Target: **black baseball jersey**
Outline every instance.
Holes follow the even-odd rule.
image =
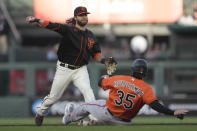
[[[77,28],[76,27],[64,24],[53,23],[51,22],[45,21],[42,26],[46,28],[57,32],[61,34],[62,36],[62,37],[59,48],[57,52],[58,57],[59,61],[72,65],[78,66],[82,66],[88,64],[91,55],[94,58],[99,57],[97,56],[101,55],[101,50],[99,45],[94,35],[91,31],[87,29],[84,31],[80,30]]]

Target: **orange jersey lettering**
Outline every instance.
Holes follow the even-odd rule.
[[[155,96],[151,86],[150,86],[142,80],[137,79],[131,76],[118,75],[116,76],[111,77],[102,80],[102,88],[105,90],[110,89],[109,96],[109,97],[106,102],[106,105],[110,111],[113,115],[123,119],[131,119],[136,116],[139,111],[143,106],[145,104],[149,104],[158,99]]]

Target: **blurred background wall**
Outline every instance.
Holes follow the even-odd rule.
[[[25,24],[25,18],[30,15],[40,18],[63,23],[68,18],[73,16],[73,11],[75,7],[81,5],[86,6],[91,13],[89,16],[89,23],[88,28],[94,32],[102,48],[102,51],[105,56],[114,56],[118,61],[118,67],[116,74],[123,74],[130,75],[130,65],[135,58],[143,58],[147,59],[149,66],[148,76],[144,80],[153,87],[158,98],[167,103],[173,102],[175,104],[189,104],[188,108],[195,114],[197,110],[196,106],[197,92],[197,23],[197,0],[148,0],[123,0],[69,0],[1,0],[0,3],[0,111],[0,116],[4,117],[13,116],[28,116],[32,115],[32,103],[48,94],[50,89],[54,74],[57,57],[56,53],[60,39],[60,35],[51,31],[31,25]],[[104,65],[94,64],[93,60],[88,66],[90,75],[91,85],[97,98],[105,98],[107,93],[102,92],[97,85],[98,77],[106,73]],[[83,98],[77,88],[71,83],[66,91],[60,101],[66,100],[83,101]],[[172,108],[175,106],[169,104]]]

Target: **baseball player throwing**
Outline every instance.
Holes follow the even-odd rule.
[[[177,117],[182,120],[184,116],[188,111],[186,110],[176,110],[174,111],[167,108],[158,102],[158,100],[155,96],[151,87],[141,79],[146,76],[147,68],[147,62],[142,59],[136,59],[132,65],[132,76],[118,75],[111,77],[107,76],[109,75],[102,76],[98,84],[105,90],[109,89],[110,90],[109,94],[109,98],[106,100],[96,100],[82,104],[77,107],[72,103],[67,104],[65,108],[65,113],[63,119],[62,118],[63,123],[67,125],[71,122],[81,120],[89,114],[93,114],[92,115],[97,118],[97,124],[108,124],[123,125],[127,125],[131,124],[131,120],[135,117],[144,104],[148,104],[151,108],[161,113],[168,115],[172,115]]]
[[[51,91],[50,91],[49,95],[45,97],[41,106],[37,108],[38,113],[35,118],[35,122],[37,126],[43,125],[42,124],[44,116],[48,111],[49,107],[50,107],[60,98],[70,82],[73,81],[74,85],[80,90],[83,95],[86,102],[90,101],[95,100],[95,97],[92,90],[90,86],[89,76],[86,65],[88,64],[90,57],[93,57],[95,61],[102,63],[106,65],[106,59],[102,57],[100,46],[92,32],[86,28],[88,21],[88,14],[90,14],[85,7],[79,6],[74,11],[74,18],[67,20],[67,24],[53,23],[49,21],[39,19],[29,15],[26,19],[26,23],[35,23],[43,27],[57,32],[62,35],[62,39],[59,48],[57,52],[58,58],[56,71],[52,85]]]

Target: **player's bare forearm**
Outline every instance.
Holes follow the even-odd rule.
[[[61,32],[60,28],[60,24],[56,23],[53,23],[49,21],[45,20],[39,19],[33,16],[29,16],[26,18],[26,22],[29,24],[34,23],[40,26],[41,27],[43,27],[53,31]]]

